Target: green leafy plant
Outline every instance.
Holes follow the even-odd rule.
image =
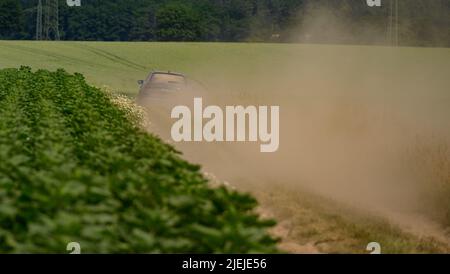
[[[145,132],[132,122],[126,112],[111,102],[110,97],[99,89],[89,86],[80,74],[71,75],[62,70],[51,72],[44,70],[32,72],[30,68],[24,67],[18,69],[5,69],[0,71],[0,252],[7,253],[64,253],[68,242],[79,242],[83,253],[252,253],[276,252],[275,241],[265,230],[274,224],[272,220],[261,220],[253,210],[258,203],[249,195],[236,192],[223,187],[211,188],[197,166],[184,161],[174,148],[164,143],[158,138]]]

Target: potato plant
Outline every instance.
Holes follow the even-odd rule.
[[[111,103],[110,98],[100,90],[87,84],[81,74],[70,75],[63,70],[52,72],[44,70],[32,71],[27,66],[19,69],[4,69],[0,71],[0,253],[66,253],[66,245],[70,242],[80,242],[82,253],[257,253],[274,252],[276,240],[267,233],[267,229],[273,225],[273,221],[261,219],[254,211],[256,200],[247,194],[242,194],[224,187],[212,188],[196,166],[182,159],[179,153],[156,137],[145,132],[129,120],[125,112]]]

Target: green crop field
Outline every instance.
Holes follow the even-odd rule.
[[[238,253],[275,251],[273,239],[264,232],[265,228],[271,225],[272,221],[261,221],[257,215],[251,212],[257,203],[252,197],[223,188],[210,188],[196,166],[183,161],[172,147],[164,144],[157,138],[146,133],[135,124],[124,110],[114,105],[105,93],[86,84],[82,75],[70,75],[63,71],[51,72],[43,70],[33,72],[27,67],[19,69],[0,70],[0,252],[22,253],[37,252],[44,253],[48,252],[65,253],[66,244],[74,241],[80,243],[84,252],[153,252],[177,253],[182,252],[217,252]]]
[[[119,92],[134,95],[138,92],[137,80],[142,79],[152,70],[169,70],[181,72],[214,88],[219,83],[226,82],[230,90],[249,88],[256,88],[249,83],[272,77],[278,79],[281,73],[288,79],[297,78],[299,84],[315,80],[321,75],[325,77],[336,74],[348,83],[348,78],[356,78],[360,75],[376,75],[387,80],[395,80],[398,75],[391,74],[403,69],[413,77],[421,71],[425,71],[428,75],[433,69],[433,78],[438,79],[447,74],[450,63],[450,49],[402,48],[397,49],[385,47],[278,44],[224,43],[164,43],[60,42],[8,41],[0,41],[0,68],[15,67],[26,65],[33,68],[43,68],[53,70],[63,67],[69,72],[79,72],[86,76],[89,83],[99,86],[106,85]],[[258,89],[271,90],[279,86],[268,81],[268,85]]]

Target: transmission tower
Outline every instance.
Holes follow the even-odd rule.
[[[389,45],[394,46],[398,46],[399,44],[399,11],[398,13],[399,7],[398,0],[390,0],[389,3],[389,7],[388,24],[387,35],[389,43]]]
[[[42,28],[43,30],[42,23],[42,0],[38,0],[37,12],[36,25],[36,40],[42,40]]]
[[[60,40],[59,25],[59,13],[58,0],[43,0],[45,5],[42,5],[42,0],[38,0],[37,14],[36,29],[36,40]]]
[[[395,23],[396,21],[395,28],[395,46],[399,47],[399,4],[398,0],[395,0],[395,19],[396,17]]]

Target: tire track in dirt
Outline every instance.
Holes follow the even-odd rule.
[[[145,66],[138,64],[114,54],[111,53],[103,49],[96,48],[86,45],[81,45],[79,46],[93,53],[109,60],[116,63],[119,63],[127,67],[132,68],[138,70],[145,70],[150,69]]]
[[[66,55],[55,53],[55,51],[49,51],[42,49],[33,48],[25,46],[17,45],[11,46],[13,45],[0,44],[0,47],[4,47],[10,49],[17,50],[28,53],[40,55],[46,57],[55,58],[55,61],[59,62],[62,60],[70,62],[79,64],[84,65],[88,64],[92,66],[98,66],[98,62],[91,62],[71,57]]]

